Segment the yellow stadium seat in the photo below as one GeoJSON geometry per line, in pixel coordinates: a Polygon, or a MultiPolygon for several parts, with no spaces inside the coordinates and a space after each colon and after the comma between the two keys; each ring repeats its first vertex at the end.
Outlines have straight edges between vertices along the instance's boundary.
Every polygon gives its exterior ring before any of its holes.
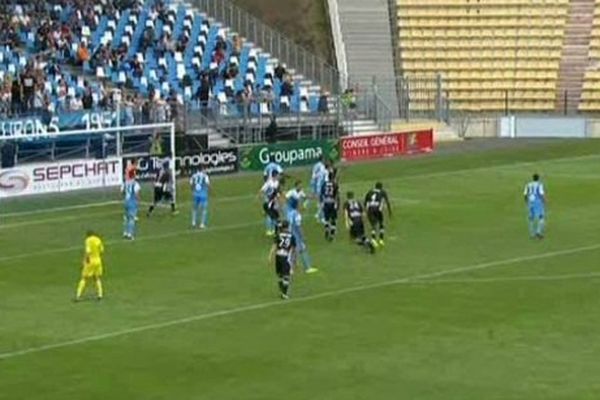
{"type": "MultiPolygon", "coordinates": [[[[458,108],[468,110],[504,109],[504,92],[509,91],[520,101],[514,106],[519,109],[545,110],[554,108],[559,67],[569,6],[569,0],[398,0],[398,24],[400,28],[400,54],[404,56],[402,64],[405,71],[417,74],[430,74],[443,73],[445,89],[449,91],[450,99],[458,108]]],[[[600,59],[600,22],[594,25],[590,56],[600,59]]],[[[431,106],[429,97],[416,105],[424,109],[431,106]]],[[[600,81],[600,73],[585,74],[595,82],[600,81]]],[[[595,13],[600,20],[600,5],[595,13]]]]}

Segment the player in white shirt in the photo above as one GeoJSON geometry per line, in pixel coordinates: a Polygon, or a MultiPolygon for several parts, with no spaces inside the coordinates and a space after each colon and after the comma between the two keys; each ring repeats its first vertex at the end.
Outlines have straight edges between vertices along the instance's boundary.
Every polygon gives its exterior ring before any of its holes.
{"type": "Polygon", "coordinates": [[[275,170],[270,177],[269,176],[260,189],[259,195],[263,201],[263,210],[265,214],[265,220],[266,236],[274,236],[278,220],[274,220],[274,216],[271,212],[273,202],[277,202],[280,191],[279,173],[275,170]]]}

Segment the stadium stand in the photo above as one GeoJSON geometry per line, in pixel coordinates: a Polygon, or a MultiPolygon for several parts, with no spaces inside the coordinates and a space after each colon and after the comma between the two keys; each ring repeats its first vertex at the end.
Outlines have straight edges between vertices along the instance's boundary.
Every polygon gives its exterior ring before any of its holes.
{"type": "MultiPolygon", "coordinates": [[[[288,108],[293,112],[317,111],[319,93],[313,86],[293,82],[291,75],[274,71],[278,68],[273,60],[250,43],[246,43],[223,26],[181,4],[169,3],[158,0],[125,2],[131,7],[122,7],[123,2],[111,1],[98,4],[86,1],[70,2],[48,1],[38,13],[44,16],[37,22],[29,20],[19,26],[20,39],[30,52],[52,52],[59,63],[83,64],[83,72],[116,87],[133,89],[143,96],[156,100],[167,99],[172,96],[199,109],[203,85],[208,85],[209,100],[216,100],[220,106],[219,111],[224,114],[239,112],[235,99],[244,96],[260,96],[261,101],[250,104],[250,112],[267,114],[288,108]]],[[[15,15],[24,16],[32,9],[28,2],[23,1],[15,6],[15,15]]],[[[8,66],[15,64],[9,59],[8,66]]]]}
{"type": "MultiPolygon", "coordinates": [[[[501,111],[507,108],[514,111],[551,111],[555,109],[558,74],[569,6],[568,0],[527,1],[523,0],[488,0],[484,1],[462,0],[399,0],[397,4],[401,61],[401,70],[406,77],[426,80],[440,72],[443,83],[442,89],[452,109],[466,111],[501,111]]],[[[412,109],[430,109],[435,102],[435,92],[417,87],[408,89],[412,109]]]]}
{"type": "Polygon", "coordinates": [[[595,0],[593,12],[592,28],[590,37],[589,56],[592,66],[586,70],[584,77],[580,103],[579,104],[579,110],[583,112],[595,112],[600,111],[600,70],[598,70],[600,58],[600,0],[595,0]]]}
{"type": "MultiPolygon", "coordinates": [[[[271,56],[203,13],[194,11],[189,5],[161,0],[110,0],[99,2],[84,0],[19,0],[0,5],[3,11],[0,56],[0,81],[2,85],[0,112],[5,120],[34,116],[43,120],[74,121],[68,128],[82,128],[80,115],[85,111],[113,112],[120,108],[121,112],[116,119],[125,124],[161,122],[171,120],[186,112],[194,113],[203,110],[222,117],[238,117],[267,116],[273,114],[322,114],[328,97],[318,86],[304,79],[296,81],[293,73],[271,56]]],[[[33,154],[40,148],[52,147],[52,158],[63,153],[54,150],[62,146],[55,142],[50,145],[42,143],[22,144],[18,151],[24,154],[33,154]]]]}

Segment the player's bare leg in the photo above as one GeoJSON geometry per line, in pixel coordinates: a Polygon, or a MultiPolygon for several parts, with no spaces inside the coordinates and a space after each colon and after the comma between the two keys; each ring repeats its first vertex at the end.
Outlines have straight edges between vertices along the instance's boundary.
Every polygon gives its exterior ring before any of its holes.
{"type": "Polygon", "coordinates": [[[85,291],[86,285],[87,283],[86,278],[81,278],[79,282],[77,287],[76,294],[75,298],[73,300],[74,302],[78,302],[81,301],[82,296],[85,291]]]}
{"type": "Polygon", "coordinates": [[[102,281],[100,277],[96,277],[95,279],[96,291],[97,296],[97,300],[102,300],[103,298],[103,288],[102,281]]]}

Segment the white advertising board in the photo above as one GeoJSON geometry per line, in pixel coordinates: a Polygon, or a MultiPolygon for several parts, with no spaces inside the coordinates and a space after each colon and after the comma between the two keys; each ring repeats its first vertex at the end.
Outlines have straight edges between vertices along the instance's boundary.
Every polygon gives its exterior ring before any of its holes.
{"type": "Polygon", "coordinates": [[[121,185],[123,180],[122,171],[122,159],[114,157],[101,160],[69,160],[46,163],[27,164],[9,169],[0,169],[0,198],[56,193],[121,185]]]}

